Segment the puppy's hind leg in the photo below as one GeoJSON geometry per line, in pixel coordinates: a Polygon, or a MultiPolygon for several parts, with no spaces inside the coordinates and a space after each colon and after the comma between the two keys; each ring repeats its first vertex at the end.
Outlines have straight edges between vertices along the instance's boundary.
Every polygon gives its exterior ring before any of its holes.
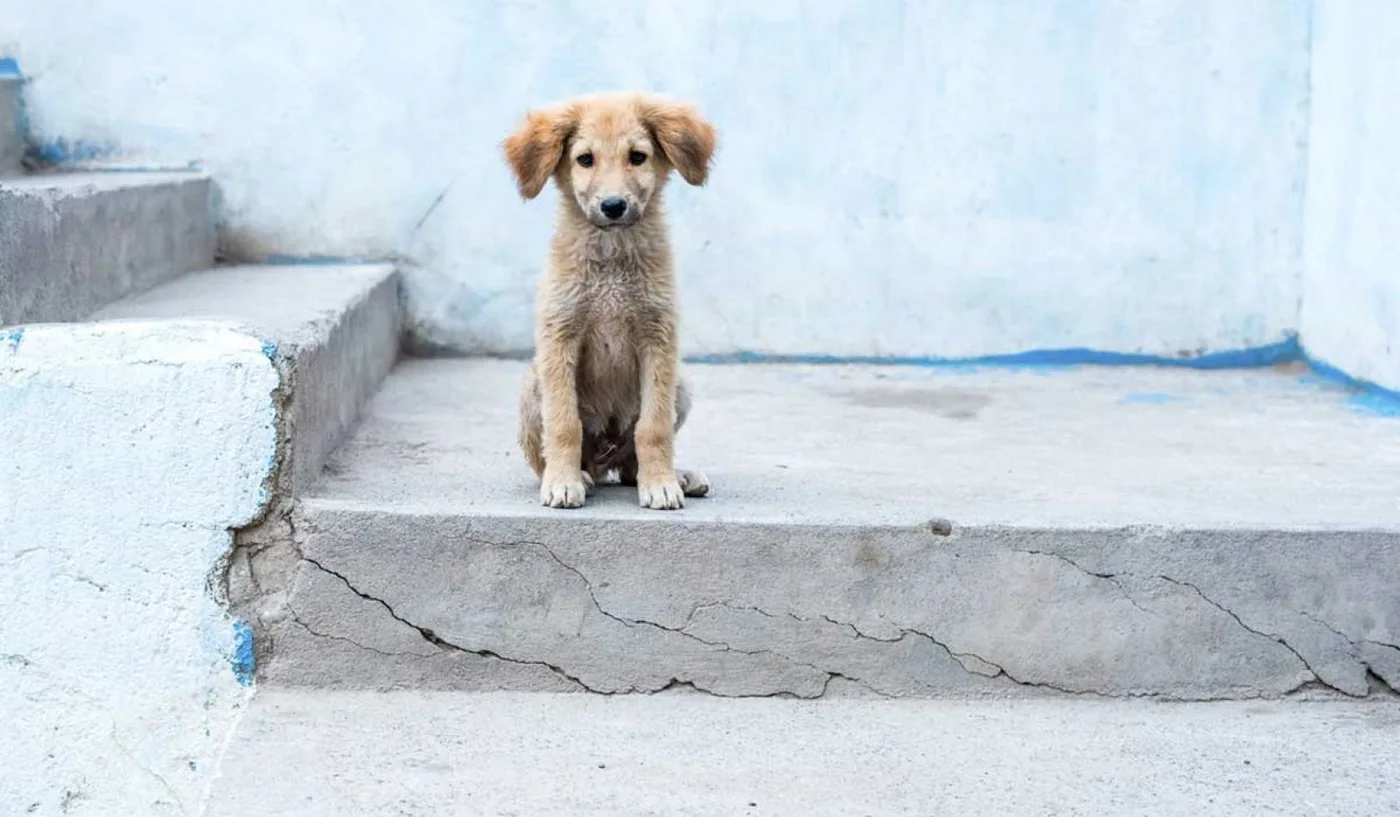
{"type": "MultiPolygon", "coordinates": [[[[706,496],[710,489],[710,484],[706,476],[701,472],[677,468],[676,472],[678,481],[685,496],[698,498],[706,496]]],[[[676,413],[677,417],[675,428],[678,433],[684,424],[692,406],[692,399],[686,382],[683,377],[678,378],[676,406],[676,413]]]]}
{"type": "Polygon", "coordinates": [[[539,382],[535,367],[532,363],[527,369],[520,385],[518,420],[518,441],[526,460],[538,478],[542,477],[545,469],[545,461],[543,451],[543,423],[539,382]]]}

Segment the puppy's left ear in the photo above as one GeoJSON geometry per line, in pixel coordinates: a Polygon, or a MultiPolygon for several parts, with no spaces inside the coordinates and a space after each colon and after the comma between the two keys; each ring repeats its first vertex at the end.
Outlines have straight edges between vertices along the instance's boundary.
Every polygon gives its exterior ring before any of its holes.
{"type": "Polygon", "coordinates": [[[708,177],[710,163],[716,147],[717,137],[715,128],[703,118],[695,107],[687,104],[658,100],[650,100],[644,104],[642,118],[667,159],[690,185],[703,185],[708,177]]]}

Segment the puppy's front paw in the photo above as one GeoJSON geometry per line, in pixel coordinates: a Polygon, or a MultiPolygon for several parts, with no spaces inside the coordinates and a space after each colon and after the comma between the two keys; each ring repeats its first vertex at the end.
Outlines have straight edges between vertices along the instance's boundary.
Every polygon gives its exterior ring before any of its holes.
{"type": "Polygon", "coordinates": [[[638,488],[640,505],[645,508],[661,510],[674,510],[684,507],[683,492],[679,482],[673,474],[669,479],[663,479],[647,481],[639,481],[638,488]]]}
{"type": "Polygon", "coordinates": [[[581,471],[561,477],[546,473],[541,483],[540,500],[542,505],[555,508],[578,508],[583,506],[587,491],[581,471]]]}

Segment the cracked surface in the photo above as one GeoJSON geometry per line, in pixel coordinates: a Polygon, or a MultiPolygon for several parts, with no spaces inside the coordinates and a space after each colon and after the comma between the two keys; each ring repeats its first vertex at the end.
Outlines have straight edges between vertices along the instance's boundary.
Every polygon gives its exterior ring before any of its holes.
{"type": "MultiPolygon", "coordinates": [[[[797,526],[729,526],[584,520],[544,527],[532,520],[360,514],[309,504],[299,538],[302,555],[290,600],[294,620],[314,638],[373,653],[385,663],[349,668],[341,686],[392,687],[400,670],[445,653],[492,663],[483,675],[447,686],[468,689],[504,669],[541,671],[553,687],[609,694],[687,688],[718,695],[812,698],[829,694],[916,697],[1040,693],[1184,699],[1273,697],[1319,689],[1359,696],[1394,686],[1399,656],[1382,589],[1400,579],[1380,558],[1395,551],[1399,538],[1367,534],[1329,541],[1338,555],[1379,566],[1342,582],[1301,572],[1313,558],[1311,535],[1167,536],[1151,531],[1036,532],[956,528],[947,536],[919,527],[847,529],[797,526]],[[1303,583],[1289,592],[1312,597],[1312,609],[1286,610],[1275,591],[1285,579],[1303,583]],[[1165,570],[1173,561],[1205,566],[1176,576],[1165,570]],[[1296,558],[1293,571],[1269,574],[1289,552],[1296,558]],[[1109,567],[1130,555],[1141,564],[1109,567]]],[[[543,688],[541,676],[501,680],[490,688],[543,688]]],[[[292,683],[319,683],[283,665],[273,675],[292,683]]]]}
{"type": "Polygon", "coordinates": [[[268,680],[377,689],[423,683],[442,688],[568,689],[612,694],[686,688],[727,696],[894,696],[1053,694],[1209,699],[1324,693],[1360,697],[1395,688],[1400,667],[1400,511],[1390,487],[1400,482],[1400,425],[1349,410],[1345,397],[1283,372],[1211,373],[1121,369],[992,371],[849,367],[690,367],[700,407],[680,440],[680,458],[710,471],[716,492],[666,520],[643,518],[631,497],[604,487],[579,513],[536,508],[535,487],[513,446],[512,389],[519,365],[486,361],[408,361],[395,371],[297,514],[293,543],[257,552],[247,567],[274,613],[263,616],[268,680]]]}

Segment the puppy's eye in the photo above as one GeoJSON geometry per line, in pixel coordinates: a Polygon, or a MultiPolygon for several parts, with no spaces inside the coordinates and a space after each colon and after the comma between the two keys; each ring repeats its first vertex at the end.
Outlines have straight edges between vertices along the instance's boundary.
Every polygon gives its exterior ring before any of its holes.
{"type": "Polygon", "coordinates": [[[638,166],[644,164],[648,158],[646,154],[642,152],[633,150],[629,154],[629,161],[631,165],[638,166]]]}
{"type": "Polygon", "coordinates": [[[579,165],[585,168],[593,167],[594,159],[592,153],[583,153],[578,156],[576,160],[579,165]]]}

